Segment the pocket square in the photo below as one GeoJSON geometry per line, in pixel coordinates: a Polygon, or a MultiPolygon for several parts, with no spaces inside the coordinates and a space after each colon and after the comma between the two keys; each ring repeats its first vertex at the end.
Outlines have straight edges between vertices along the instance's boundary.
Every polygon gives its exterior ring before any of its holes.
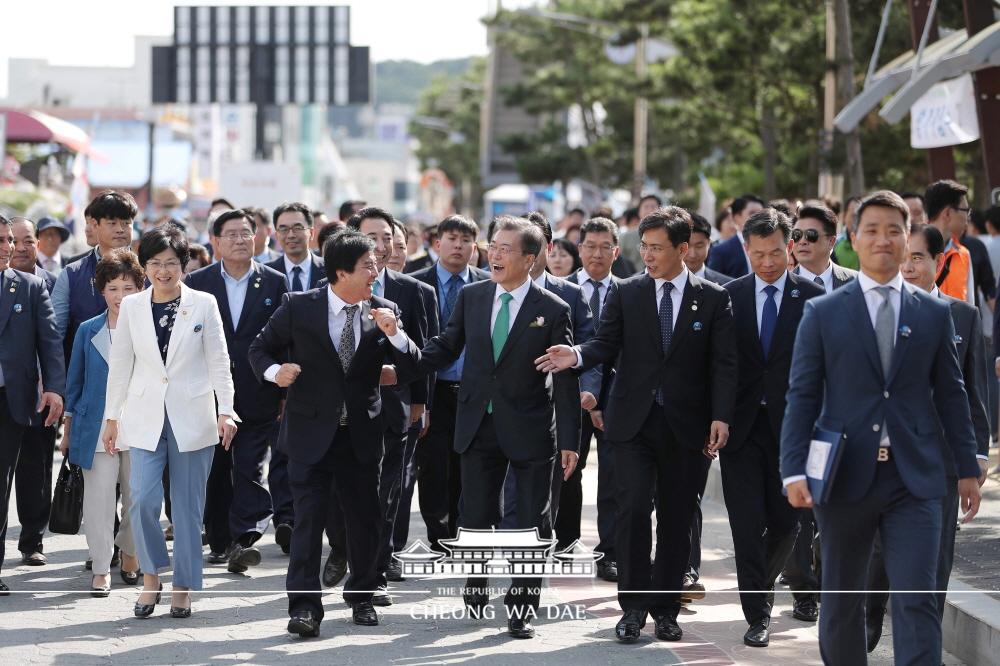
{"type": "Polygon", "coordinates": [[[200,332],[203,328],[202,324],[196,324],[193,330],[196,333],[200,332]]]}
{"type": "Polygon", "coordinates": [[[534,319],[529,325],[529,327],[545,327],[545,319],[542,315],[534,319]]]}

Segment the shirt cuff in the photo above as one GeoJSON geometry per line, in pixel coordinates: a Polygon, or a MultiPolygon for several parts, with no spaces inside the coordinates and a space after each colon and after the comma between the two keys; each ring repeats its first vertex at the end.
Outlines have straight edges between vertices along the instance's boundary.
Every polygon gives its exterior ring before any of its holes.
{"type": "Polygon", "coordinates": [[[272,383],[276,383],[276,376],[281,366],[278,364],[273,364],[267,368],[264,373],[264,379],[272,383]]]}
{"type": "Polygon", "coordinates": [[[989,461],[989,456],[978,454],[976,456],[978,460],[982,460],[989,461]]]}
{"type": "Polygon", "coordinates": [[[409,340],[405,333],[401,329],[397,328],[397,332],[394,336],[389,336],[389,340],[397,350],[404,353],[409,350],[409,340]]]}
{"type": "Polygon", "coordinates": [[[788,487],[792,483],[799,481],[803,481],[807,479],[806,475],[794,475],[783,479],[783,487],[788,487]]]}
{"type": "Polygon", "coordinates": [[[64,411],[63,413],[63,417],[67,419],[71,418],[73,417],[73,413],[71,412],[64,411]]]}
{"type": "Polygon", "coordinates": [[[576,356],[576,362],[574,366],[574,369],[582,366],[582,357],[579,346],[573,346],[572,349],[576,356]]]}

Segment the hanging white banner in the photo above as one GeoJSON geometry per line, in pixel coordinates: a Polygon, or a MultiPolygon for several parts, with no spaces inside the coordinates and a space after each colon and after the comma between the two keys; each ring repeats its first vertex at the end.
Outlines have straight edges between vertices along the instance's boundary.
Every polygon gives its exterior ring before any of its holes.
{"type": "Polygon", "coordinates": [[[980,133],[977,115],[973,82],[970,73],[957,78],[934,84],[911,108],[911,147],[924,149],[949,146],[967,143],[979,139],[980,133]]]}

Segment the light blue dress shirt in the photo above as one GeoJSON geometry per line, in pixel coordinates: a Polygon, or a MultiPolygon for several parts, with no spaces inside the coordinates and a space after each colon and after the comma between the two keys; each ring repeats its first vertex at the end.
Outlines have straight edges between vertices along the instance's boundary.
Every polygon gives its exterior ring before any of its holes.
{"type": "Polygon", "coordinates": [[[241,315],[246,296],[249,280],[254,272],[252,265],[241,278],[237,279],[228,274],[225,268],[224,262],[220,262],[220,268],[227,295],[227,299],[232,319],[232,325],[234,332],[238,327],[241,315]]]}

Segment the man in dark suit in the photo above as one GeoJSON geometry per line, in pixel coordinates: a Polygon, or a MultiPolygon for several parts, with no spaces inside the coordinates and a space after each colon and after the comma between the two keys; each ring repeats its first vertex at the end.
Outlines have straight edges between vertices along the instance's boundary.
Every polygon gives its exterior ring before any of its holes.
{"type": "MultiPolygon", "coordinates": [[[[792,273],[822,286],[828,295],[857,278],[857,271],[838,265],[831,260],[837,234],[837,216],[831,209],[820,205],[808,205],[800,208],[792,233],[793,244],[792,251],[798,264],[792,273]]],[[[793,592],[793,617],[804,622],[815,622],[818,618],[819,571],[816,555],[818,548],[815,518],[811,509],[799,510],[799,530],[792,553],[786,562],[783,578],[793,592]]]]}
{"type": "MultiPolygon", "coordinates": [[[[944,238],[936,227],[924,224],[911,227],[906,259],[901,268],[903,278],[911,285],[945,301],[949,305],[956,334],[954,338],[967,394],[977,443],[977,458],[980,468],[979,486],[985,482],[989,456],[990,430],[985,406],[987,365],[979,311],[969,303],[944,295],[934,282],[944,263],[944,238]]],[[[940,553],[937,570],[936,583],[939,619],[943,617],[949,580],[953,562],[956,527],[955,517],[958,513],[958,481],[952,457],[945,454],[945,462],[948,467],[947,490],[942,506],[940,553]]],[[[866,616],[869,652],[873,651],[879,640],[889,595],[883,591],[889,588],[880,538],[876,543],[870,568],[866,616]]]]}
{"type": "Polygon", "coordinates": [[[730,438],[721,455],[722,484],[733,537],[741,605],[749,627],[742,640],[750,647],[767,647],[772,604],[764,590],[771,590],[793,546],[797,527],[797,511],[784,501],[778,463],[779,441],[794,340],[806,300],[826,293],[821,287],[787,271],[792,228],[787,215],[769,207],[751,216],[742,228],[753,272],[725,285],[731,296],[739,354],[736,412],[730,438]]]}
{"type": "MultiPolygon", "coordinates": [[[[314,223],[312,210],[303,203],[293,202],[279,205],[272,214],[276,236],[284,254],[266,266],[286,276],[288,291],[297,292],[313,289],[325,276],[322,257],[314,255],[309,249],[314,223]]],[[[276,445],[276,440],[271,439],[271,459],[268,471],[268,484],[272,499],[275,527],[284,524],[295,526],[292,497],[287,474],[287,458],[276,445]]]]}
{"type": "MultiPolygon", "coordinates": [[[[553,465],[560,465],[566,480],[577,464],[579,444],[579,383],[573,375],[553,376],[550,388],[546,376],[535,371],[533,361],[551,345],[572,343],[572,326],[569,306],[549,291],[537,288],[528,272],[546,243],[540,230],[525,219],[503,216],[497,219],[489,251],[491,279],[462,288],[445,330],[425,346],[420,366],[425,372],[448,366],[465,350],[453,448],[461,455],[462,503],[459,526],[486,530],[500,523],[501,496],[508,465],[516,470],[517,528],[537,528],[539,537],[546,540],[551,534],[551,493],[553,465]]],[[[530,620],[537,611],[541,579],[515,576],[505,598],[510,636],[517,638],[532,638],[535,632],[530,620]]],[[[471,615],[478,616],[489,602],[486,577],[469,577],[463,597],[471,615]]]]}
{"type": "MultiPolygon", "coordinates": [[[[56,426],[44,426],[48,414],[43,412],[35,415],[32,425],[25,429],[14,479],[18,517],[21,527],[18,545],[22,563],[31,566],[42,566],[47,560],[44,554],[43,537],[48,524],[52,497],[52,470],[54,449],[57,432],[56,426]]],[[[15,217],[11,219],[14,239],[14,251],[10,261],[10,268],[29,274],[33,274],[45,281],[46,290],[50,295],[57,277],[38,265],[38,241],[35,222],[27,218],[15,217]]]]}
{"type": "MultiPolygon", "coordinates": [[[[11,482],[17,464],[25,429],[36,423],[37,415],[48,409],[48,415],[42,425],[50,427],[57,423],[62,414],[65,383],[65,364],[51,303],[44,281],[34,275],[10,268],[10,260],[14,250],[14,238],[10,221],[0,215],[0,332],[3,342],[0,346],[0,568],[3,563],[11,482]],[[41,374],[41,391],[39,391],[39,374],[41,374]]],[[[8,594],[8,588],[0,579],[0,595],[8,594]]]]}
{"type": "Polygon", "coordinates": [[[637,641],[648,612],[655,618],[658,639],[679,641],[683,633],[675,621],[681,605],[679,591],[689,557],[691,520],[707,469],[704,460],[726,445],[736,397],[736,342],[729,294],[722,287],[692,276],[683,262],[691,232],[689,213],[671,205],[649,215],[640,223],[640,250],[648,272],[614,284],[605,302],[594,338],[577,348],[556,345],[536,361],[541,371],[565,370],[575,366],[584,369],[616,360],[616,376],[605,413],[605,438],[612,443],[619,500],[616,548],[618,558],[619,602],[625,614],[615,629],[619,641],[637,641]],[[650,499],[656,494],[658,548],[652,568],[649,557],[651,548],[650,499]]]}
{"type": "MultiPolygon", "coordinates": [[[[419,508],[426,526],[428,539],[432,547],[440,550],[439,540],[455,536],[461,487],[460,458],[454,447],[459,388],[465,361],[465,354],[459,354],[457,360],[433,373],[428,406],[429,428],[416,447],[419,508]]],[[[460,291],[469,284],[490,279],[489,273],[468,265],[479,230],[475,223],[459,215],[446,217],[438,226],[438,235],[435,242],[439,259],[434,265],[414,273],[410,276],[429,285],[436,291],[441,331],[445,327],[455,308],[460,291]]]]}
{"type": "MultiPolygon", "coordinates": [[[[410,426],[422,418],[427,402],[429,379],[421,376],[417,381],[382,388],[384,452],[380,467],[379,494],[382,518],[378,526],[379,540],[377,571],[377,587],[373,597],[374,606],[387,606],[393,604],[387,588],[393,550],[402,549],[406,544],[393,544],[393,529],[400,498],[405,450],[410,426]]],[[[438,333],[438,313],[435,292],[430,286],[409,276],[387,269],[387,263],[393,251],[393,234],[399,224],[390,213],[378,207],[367,207],[358,211],[348,222],[348,227],[365,235],[375,243],[375,257],[378,276],[372,286],[373,294],[392,302],[401,310],[403,328],[418,347],[438,333]]],[[[328,524],[328,531],[344,531],[344,527],[329,525],[334,520],[343,523],[344,517],[334,509],[328,524]]],[[[399,572],[392,576],[398,580],[401,576],[399,572]]]]}
{"type": "Polygon", "coordinates": [[[958,490],[966,522],[976,514],[980,500],[975,436],[954,342],[955,332],[947,303],[905,286],[898,269],[905,257],[910,210],[897,194],[882,190],[866,197],[857,207],[854,242],[861,268],[858,279],[825,297],[807,303],[796,340],[781,442],[781,472],[791,505],[800,509],[814,506],[805,475],[815,427],[841,434],[842,454],[828,501],[814,509],[822,536],[822,612],[820,616],[820,647],[824,662],[839,664],[866,663],[864,596],[868,561],[877,531],[890,547],[885,554],[891,589],[908,590],[893,601],[894,656],[898,663],[941,663],[941,629],[935,596],[947,454],[951,455],[959,477],[958,490]]]}
{"type": "Polygon", "coordinates": [[[729,276],[721,273],[705,265],[711,248],[711,225],[704,217],[692,211],[688,211],[692,220],[692,233],[688,252],[685,256],[684,261],[689,271],[697,277],[713,282],[722,286],[733,279],[729,276]]]}
{"type": "MultiPolygon", "coordinates": [[[[231,359],[235,393],[235,408],[242,420],[232,446],[227,450],[221,447],[216,450],[208,485],[205,521],[212,552],[222,552],[230,572],[241,573],[260,563],[261,553],[254,545],[264,533],[273,514],[271,495],[265,486],[264,467],[270,443],[277,435],[281,390],[271,382],[260,383],[255,378],[247,356],[249,346],[277,308],[288,289],[283,275],[252,260],[257,216],[243,209],[222,212],[213,222],[211,232],[218,251],[219,262],[190,273],[185,280],[191,288],[209,293],[216,298],[231,359]]],[[[285,553],[289,551],[292,525],[279,522],[275,532],[275,540],[285,553]]]]}
{"type": "Polygon", "coordinates": [[[288,457],[288,474],[295,503],[296,525],[293,533],[286,585],[289,591],[289,633],[318,637],[323,608],[319,590],[323,531],[333,488],[347,523],[351,575],[345,584],[344,598],[353,606],[354,623],[375,626],[379,620],[371,601],[377,578],[378,529],[372,529],[380,520],[378,484],[383,428],[379,386],[383,362],[395,363],[402,372],[411,371],[421,354],[397,325],[400,312],[392,303],[372,295],[371,287],[377,276],[372,240],[356,232],[346,231],[329,239],[323,252],[329,287],[289,294],[248,349],[251,365],[258,378],[288,389],[278,446],[288,457]]]}
{"type": "Polygon", "coordinates": [[[735,235],[713,247],[708,260],[709,267],[723,274],[738,278],[750,272],[750,265],[744,247],[745,243],[742,233],[742,228],[745,222],[750,216],[764,208],[764,202],[758,197],[752,194],[746,194],[734,200],[730,206],[733,221],[737,231],[735,235]]]}

